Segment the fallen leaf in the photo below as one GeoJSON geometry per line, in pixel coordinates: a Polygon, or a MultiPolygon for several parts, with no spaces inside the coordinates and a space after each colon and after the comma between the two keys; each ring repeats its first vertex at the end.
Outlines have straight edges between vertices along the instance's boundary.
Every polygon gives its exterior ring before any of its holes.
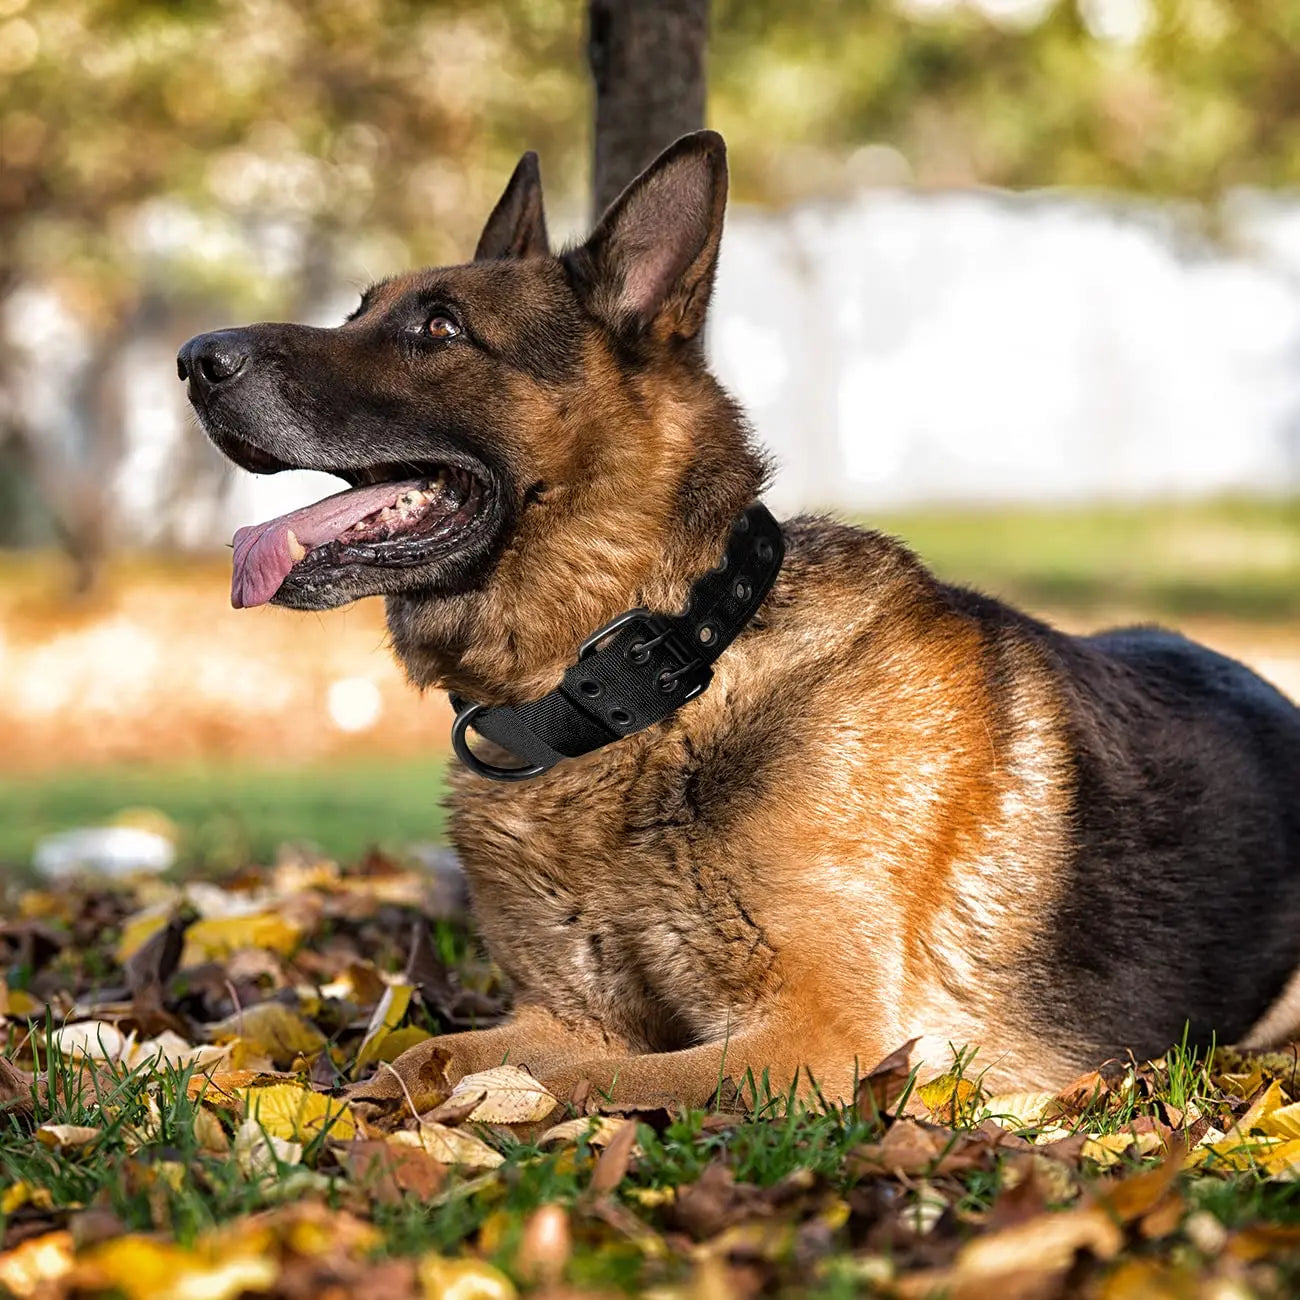
{"type": "Polygon", "coordinates": [[[525,1220],[520,1236],[514,1262],[514,1272],[528,1284],[553,1285],[559,1281],[572,1253],[573,1242],[568,1212],[561,1205],[549,1204],[540,1207],[525,1220]]]}
{"type": "Polygon", "coordinates": [[[229,1071],[192,1075],[187,1082],[187,1096],[192,1100],[202,1099],[205,1103],[227,1109],[242,1109],[244,1102],[244,1090],[256,1086],[296,1081],[296,1076],[281,1073],[244,1070],[229,1071]]]}
{"type": "Polygon", "coordinates": [[[189,928],[181,961],[182,966],[197,965],[204,961],[225,959],[242,949],[265,949],[284,956],[292,955],[303,937],[302,927],[279,912],[259,912],[246,915],[203,918],[189,928]]]}
{"type": "Polygon", "coordinates": [[[418,1276],[425,1300],[513,1300],[517,1293],[516,1288],[506,1275],[489,1263],[473,1259],[449,1259],[435,1255],[423,1257],[418,1266],[418,1276]]]}
{"type": "Polygon", "coordinates": [[[558,1105],[556,1098],[528,1072],[516,1066],[504,1065],[463,1077],[452,1090],[448,1103],[454,1103],[458,1097],[480,1092],[485,1095],[469,1116],[470,1120],[483,1123],[520,1124],[537,1122],[551,1114],[558,1105]]]}
{"type": "Polygon", "coordinates": [[[434,1123],[422,1123],[416,1130],[400,1130],[385,1139],[396,1146],[418,1147],[435,1159],[444,1163],[474,1168],[495,1168],[503,1163],[504,1158],[480,1139],[468,1132],[434,1123]]]}
{"type": "Polygon", "coordinates": [[[954,1073],[948,1073],[919,1086],[914,1093],[932,1117],[946,1123],[955,1124],[970,1119],[978,1096],[978,1089],[974,1083],[954,1073]]]}
{"type": "Polygon", "coordinates": [[[103,1132],[102,1128],[67,1124],[44,1124],[36,1129],[37,1140],[50,1149],[62,1152],[78,1149],[89,1145],[97,1140],[103,1132]]]}
{"type": "Polygon", "coordinates": [[[1255,1126],[1264,1135],[1295,1139],[1300,1138],[1300,1103],[1294,1103],[1289,1105],[1281,1106],[1262,1116],[1256,1121],[1255,1126]]]}
{"type": "Polygon", "coordinates": [[[76,1287],[86,1290],[115,1290],[131,1300],[233,1300],[245,1293],[270,1290],[279,1276],[279,1263],[267,1255],[230,1251],[215,1259],[159,1240],[131,1234],[102,1244],[88,1253],[75,1270],[76,1287]]]}
{"type": "Polygon", "coordinates": [[[0,1287],[8,1294],[23,1300],[41,1293],[48,1294],[47,1288],[55,1287],[71,1272],[74,1265],[72,1235],[66,1231],[55,1231],[29,1239],[13,1249],[0,1254],[0,1287]]]}
{"type": "Polygon", "coordinates": [[[1089,1137],[1084,1143],[1081,1154],[1083,1158],[1091,1160],[1101,1168],[1109,1168],[1119,1163],[1123,1157],[1136,1158],[1145,1157],[1163,1149],[1163,1143],[1159,1135],[1152,1131],[1141,1132],[1125,1131],[1118,1133],[1089,1137]]]}
{"type": "Polygon", "coordinates": [[[588,1188],[588,1195],[594,1198],[611,1193],[622,1181],[632,1160],[637,1139],[637,1124],[630,1120],[624,1120],[621,1128],[612,1138],[596,1162],[588,1188]]]}
{"type": "Polygon", "coordinates": [[[31,1109],[34,1104],[33,1090],[34,1086],[34,1076],[18,1068],[6,1057],[0,1055],[0,1109],[25,1111],[31,1109]]]}
{"type": "Polygon", "coordinates": [[[128,1057],[135,1044],[135,1034],[125,1035],[114,1025],[106,1021],[92,1020],[63,1026],[52,1033],[50,1039],[53,1048],[64,1056],[118,1062],[128,1057]]]}
{"type": "Polygon", "coordinates": [[[247,1117],[258,1122],[268,1135],[295,1141],[309,1141],[325,1132],[334,1140],[345,1141],[356,1136],[356,1123],[346,1102],[328,1097],[301,1085],[285,1083],[241,1089],[247,1117]]]}
{"type": "MultiPolygon", "coordinates": [[[[608,1146],[611,1140],[631,1121],[602,1115],[591,1115],[564,1121],[548,1129],[538,1140],[539,1146],[550,1146],[576,1142],[584,1137],[590,1146],[600,1148],[608,1146]]],[[[633,1150],[634,1156],[643,1154],[638,1145],[633,1150]]]]}
{"type": "Polygon", "coordinates": [[[251,1116],[238,1127],[231,1149],[236,1165],[247,1178],[254,1179],[277,1175],[281,1165],[295,1166],[301,1163],[303,1152],[301,1143],[276,1135],[255,1117],[251,1116]]]}
{"type": "Polygon", "coordinates": [[[403,978],[389,984],[373,1013],[353,1068],[353,1078],[357,1078],[369,1066],[379,1059],[379,1045],[399,1027],[408,1010],[414,991],[414,986],[403,978]]]}
{"type": "Polygon", "coordinates": [[[1057,1102],[1057,1095],[1049,1092],[1027,1092],[989,1097],[980,1110],[980,1118],[989,1118],[1001,1126],[1011,1129],[1029,1128],[1040,1124],[1057,1102]]]}
{"type": "Polygon", "coordinates": [[[443,1188],[447,1175],[447,1164],[432,1157],[420,1148],[377,1140],[364,1140],[350,1143],[340,1149],[340,1158],[353,1178],[381,1202],[390,1204],[401,1200],[404,1194],[410,1194],[425,1202],[443,1188]]]}
{"type": "Polygon", "coordinates": [[[855,1110],[860,1119],[871,1121],[885,1116],[903,1094],[912,1076],[909,1056],[919,1039],[914,1037],[880,1061],[867,1075],[859,1080],[855,1092],[854,1102],[855,1110]]]}
{"type": "Polygon", "coordinates": [[[314,1055],[325,1046],[325,1037],[301,1017],[280,1002],[267,1001],[242,1010],[223,1020],[207,1026],[207,1031],[216,1043],[228,1043],[236,1039],[258,1051],[280,1066],[291,1065],[296,1057],[314,1055]]]}
{"type": "Polygon", "coordinates": [[[1123,1243],[1123,1234],[1104,1209],[1097,1207],[1083,1207],[1073,1210],[1049,1211],[1024,1222],[973,1240],[964,1245],[958,1253],[952,1272],[955,1279],[966,1281],[973,1277],[986,1278],[1023,1271],[1055,1272],[1067,1269],[1080,1251],[1086,1250],[1103,1259],[1114,1257],[1123,1243]]]}

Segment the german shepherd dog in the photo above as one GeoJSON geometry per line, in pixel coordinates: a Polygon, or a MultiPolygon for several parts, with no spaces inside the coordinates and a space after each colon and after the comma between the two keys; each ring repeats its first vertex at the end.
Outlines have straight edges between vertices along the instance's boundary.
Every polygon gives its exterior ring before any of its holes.
{"type": "MultiPolygon", "coordinates": [[[[528,780],[502,784],[460,767],[451,774],[451,835],[467,874],[477,923],[518,998],[503,1027],[430,1039],[400,1058],[396,1070],[415,1096],[505,1060],[528,1067],[563,1099],[584,1081],[629,1103],[706,1102],[729,1076],[850,1096],[855,1076],[905,1041],[936,1071],[967,1045],[995,1087],[1055,1086],[1117,1054],[1155,1055],[1179,1039],[1273,1045],[1300,1028],[1300,709],[1245,667],[1170,632],[1148,627],[1069,637],[989,597],[940,582],[897,540],[824,518],[799,516],[780,525],[786,557],[769,595],[716,662],[712,685],[661,721],[528,780]]],[[[236,536],[233,603],[320,610],[383,594],[392,644],[411,681],[490,706],[521,705],[553,692],[590,634],[633,606],[678,616],[768,475],[739,408],[708,371],[702,341],[723,225],[727,183],[724,141],[705,131],[675,142],[611,206],[586,242],[555,256],[549,248],[535,155],[521,160],[468,265],[409,273],[373,286],[339,328],[262,324],[201,335],[180,349],[178,370],[209,437],[233,462],[257,473],[305,467],[337,474],[350,490],[236,536]]]]}

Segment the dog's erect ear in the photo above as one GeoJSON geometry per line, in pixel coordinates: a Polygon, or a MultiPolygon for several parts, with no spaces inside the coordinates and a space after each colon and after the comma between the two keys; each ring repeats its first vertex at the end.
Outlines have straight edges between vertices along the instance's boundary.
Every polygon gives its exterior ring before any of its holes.
{"type": "Polygon", "coordinates": [[[488,219],[475,251],[474,260],[479,261],[549,255],[550,250],[545,220],[538,155],[530,150],[521,157],[502,196],[488,219]]]}
{"type": "Polygon", "coordinates": [[[727,196],[726,148],[721,136],[710,130],[681,137],[654,161],[610,206],[586,244],[577,252],[581,289],[592,312],[615,327],[631,325],[661,338],[693,339],[704,324],[713,284],[727,196]]]}

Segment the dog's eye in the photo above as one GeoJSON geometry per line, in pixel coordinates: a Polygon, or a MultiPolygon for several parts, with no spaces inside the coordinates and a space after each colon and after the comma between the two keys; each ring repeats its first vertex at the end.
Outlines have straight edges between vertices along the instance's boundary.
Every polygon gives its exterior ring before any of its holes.
{"type": "Polygon", "coordinates": [[[450,340],[460,335],[462,331],[458,323],[448,315],[439,313],[433,316],[426,325],[426,332],[430,337],[441,340],[450,340]]]}

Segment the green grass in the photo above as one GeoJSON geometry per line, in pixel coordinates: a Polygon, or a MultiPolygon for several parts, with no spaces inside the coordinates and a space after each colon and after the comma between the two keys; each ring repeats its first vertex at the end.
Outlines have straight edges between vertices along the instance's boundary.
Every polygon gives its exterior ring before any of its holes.
{"type": "Polygon", "coordinates": [[[1300,500],[1286,500],[1091,507],[937,510],[874,515],[863,522],[903,539],[945,579],[969,584],[1027,605],[1088,615],[1124,609],[1150,618],[1173,619],[1195,615],[1273,621],[1300,617],[1300,500]]]}
{"type": "Polygon", "coordinates": [[[218,870],[238,866],[249,860],[269,861],[282,843],[310,842],[340,860],[354,859],[372,844],[391,847],[438,837],[443,823],[444,763],[440,760],[410,761],[374,760],[298,768],[261,768],[245,765],[118,767],[0,780],[0,867],[21,867],[30,862],[33,845],[41,836],[64,829],[102,824],[126,808],[148,807],[165,813],[180,828],[182,860],[188,865],[218,870]]]}

